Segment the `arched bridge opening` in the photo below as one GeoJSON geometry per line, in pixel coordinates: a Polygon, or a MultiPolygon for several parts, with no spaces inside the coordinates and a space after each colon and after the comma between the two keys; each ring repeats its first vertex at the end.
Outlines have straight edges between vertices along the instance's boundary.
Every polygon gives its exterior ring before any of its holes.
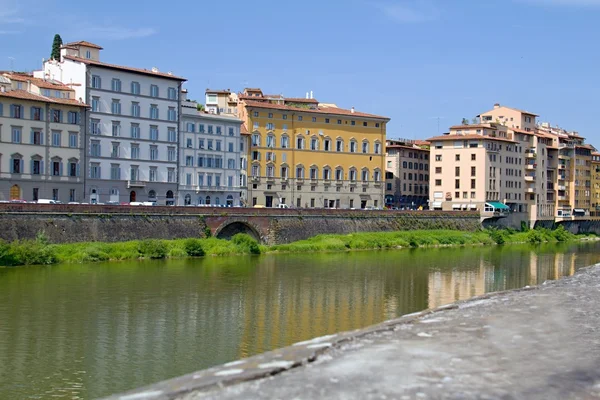
{"type": "Polygon", "coordinates": [[[256,228],[245,222],[239,221],[235,221],[218,228],[215,233],[215,236],[220,239],[230,240],[234,236],[239,233],[247,234],[256,240],[260,243],[262,242],[260,233],[258,232],[256,228]]]}

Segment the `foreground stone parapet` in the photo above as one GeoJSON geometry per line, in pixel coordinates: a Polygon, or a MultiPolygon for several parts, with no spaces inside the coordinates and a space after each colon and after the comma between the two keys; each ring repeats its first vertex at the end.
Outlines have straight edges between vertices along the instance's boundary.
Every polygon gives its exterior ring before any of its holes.
{"type": "Polygon", "coordinates": [[[583,399],[600,398],[600,265],[582,270],[572,277],[546,283],[538,287],[485,295],[466,301],[400,318],[365,329],[319,338],[265,354],[188,375],[110,398],[123,400],[144,399],[316,399],[320,398],[371,399],[583,399]]]}

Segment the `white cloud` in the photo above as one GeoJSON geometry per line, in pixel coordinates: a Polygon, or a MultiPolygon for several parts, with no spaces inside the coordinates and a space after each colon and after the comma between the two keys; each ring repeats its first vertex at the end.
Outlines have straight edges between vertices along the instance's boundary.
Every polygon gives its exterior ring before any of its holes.
{"type": "Polygon", "coordinates": [[[418,23],[436,20],[440,15],[439,9],[433,5],[430,1],[424,0],[415,0],[411,1],[404,0],[400,1],[375,4],[380,10],[389,18],[400,23],[418,23]]]}
{"type": "Polygon", "coordinates": [[[576,7],[600,7],[600,0],[516,0],[522,3],[527,3],[535,5],[546,6],[553,6],[576,7]]]}

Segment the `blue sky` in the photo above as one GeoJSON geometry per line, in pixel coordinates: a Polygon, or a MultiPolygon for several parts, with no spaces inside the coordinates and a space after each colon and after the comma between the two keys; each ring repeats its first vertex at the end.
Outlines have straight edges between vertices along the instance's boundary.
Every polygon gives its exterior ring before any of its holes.
{"type": "Polygon", "coordinates": [[[314,0],[292,1],[270,0],[239,1],[207,0],[158,2],[131,0],[92,2],[66,0],[62,1],[0,0],[0,69],[34,70],[40,68],[42,58],[49,56],[54,33],[60,33],[64,41],[88,40],[103,46],[102,61],[144,68],[156,67],[188,78],[187,88],[191,97],[202,100],[205,88],[241,90],[244,86],[261,87],[266,93],[282,93],[290,97],[302,97],[310,89],[321,102],[334,102],[339,106],[389,116],[388,137],[425,138],[438,134],[446,131],[449,126],[488,110],[497,102],[541,114],[541,119],[579,132],[600,147],[600,134],[596,128],[600,55],[598,51],[600,0],[314,0]]]}

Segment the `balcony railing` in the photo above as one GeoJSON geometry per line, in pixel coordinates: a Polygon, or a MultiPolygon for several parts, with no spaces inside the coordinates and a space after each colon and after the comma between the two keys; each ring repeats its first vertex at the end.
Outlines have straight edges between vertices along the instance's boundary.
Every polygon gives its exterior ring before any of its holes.
{"type": "Polygon", "coordinates": [[[127,181],[127,188],[135,188],[135,187],[139,188],[143,188],[146,186],[146,182],[137,180],[131,180],[127,181]]]}

